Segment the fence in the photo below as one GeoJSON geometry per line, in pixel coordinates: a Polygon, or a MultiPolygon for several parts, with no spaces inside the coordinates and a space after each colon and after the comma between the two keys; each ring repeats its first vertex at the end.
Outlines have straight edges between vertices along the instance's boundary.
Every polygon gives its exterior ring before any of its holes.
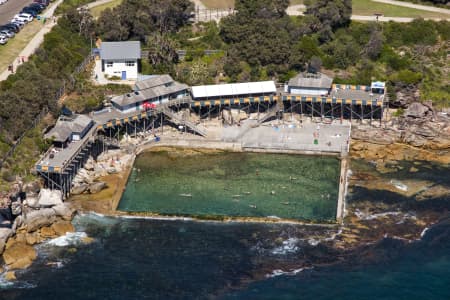
{"type": "MultiPolygon", "coordinates": [[[[35,118],[30,125],[15,142],[14,144],[8,151],[0,160],[0,170],[2,169],[4,164],[8,158],[12,156],[17,148],[21,143],[24,137],[40,123],[42,119],[48,112],[48,107],[44,107],[41,111],[35,118]]],[[[72,86],[74,86],[76,79],[75,81],[74,75],[78,74],[83,71],[88,64],[92,61],[93,57],[92,55],[88,55],[79,66],[76,67],[74,71],[70,76],[72,86]]],[[[67,87],[64,79],[62,86],[56,91],[55,96],[55,103],[66,93],[67,87]]]]}

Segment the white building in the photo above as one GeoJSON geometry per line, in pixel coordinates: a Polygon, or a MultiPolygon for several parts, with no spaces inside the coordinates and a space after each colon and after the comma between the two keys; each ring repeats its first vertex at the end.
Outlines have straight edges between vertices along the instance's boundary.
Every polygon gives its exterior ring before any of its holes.
{"type": "Polygon", "coordinates": [[[333,79],[321,73],[311,74],[313,73],[301,73],[289,80],[289,83],[285,87],[285,92],[292,94],[302,95],[319,96],[323,96],[327,95],[331,91],[333,79]]]}
{"type": "Polygon", "coordinates": [[[222,84],[214,85],[194,86],[190,89],[192,89],[192,98],[195,100],[209,100],[225,98],[253,97],[274,95],[276,92],[276,87],[274,81],[262,81],[260,82],[248,82],[244,83],[222,84]]]}
{"type": "Polygon", "coordinates": [[[115,76],[121,78],[122,80],[131,79],[138,79],[138,62],[141,57],[140,41],[127,41],[125,42],[102,42],[100,48],[100,55],[102,66],[102,72],[108,76],[115,76]]]}

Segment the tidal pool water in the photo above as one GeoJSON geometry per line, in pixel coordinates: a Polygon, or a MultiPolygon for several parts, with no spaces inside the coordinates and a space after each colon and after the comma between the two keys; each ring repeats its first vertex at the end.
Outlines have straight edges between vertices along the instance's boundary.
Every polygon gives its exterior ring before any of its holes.
{"type": "Polygon", "coordinates": [[[285,219],[333,221],[336,215],[340,169],[340,163],[337,158],[329,157],[251,153],[224,153],[208,154],[195,152],[188,153],[180,152],[147,152],[138,157],[119,205],[118,210],[130,212],[150,212],[165,215],[191,215],[203,217],[231,216],[240,217],[276,217],[285,219]]]}

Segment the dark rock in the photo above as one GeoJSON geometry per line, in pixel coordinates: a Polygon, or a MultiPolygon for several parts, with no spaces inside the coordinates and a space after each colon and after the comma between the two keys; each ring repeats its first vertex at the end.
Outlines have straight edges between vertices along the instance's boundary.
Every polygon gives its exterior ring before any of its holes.
{"type": "Polygon", "coordinates": [[[82,194],[83,193],[87,191],[89,186],[88,184],[83,184],[75,186],[71,189],[71,194],[76,195],[82,194]]]}
{"type": "Polygon", "coordinates": [[[405,116],[407,117],[418,118],[422,118],[432,115],[432,111],[429,107],[422,104],[418,102],[415,102],[411,104],[405,112],[405,116]]]}
{"type": "Polygon", "coordinates": [[[104,182],[95,182],[89,186],[89,192],[92,194],[98,193],[99,192],[107,187],[106,183],[104,182]]]}

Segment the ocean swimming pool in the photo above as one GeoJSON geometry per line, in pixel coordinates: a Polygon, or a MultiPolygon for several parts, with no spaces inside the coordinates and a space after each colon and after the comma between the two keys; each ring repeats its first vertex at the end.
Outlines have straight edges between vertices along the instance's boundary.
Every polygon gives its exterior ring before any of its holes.
{"type": "Polygon", "coordinates": [[[238,153],[225,152],[215,153],[205,153],[200,151],[172,149],[168,151],[150,152],[144,153],[137,157],[133,170],[130,175],[126,189],[119,204],[118,210],[128,212],[144,212],[174,216],[195,216],[203,218],[234,217],[279,218],[284,219],[323,221],[331,221],[335,220],[339,185],[340,161],[334,157],[308,156],[280,154],[238,153]]]}

